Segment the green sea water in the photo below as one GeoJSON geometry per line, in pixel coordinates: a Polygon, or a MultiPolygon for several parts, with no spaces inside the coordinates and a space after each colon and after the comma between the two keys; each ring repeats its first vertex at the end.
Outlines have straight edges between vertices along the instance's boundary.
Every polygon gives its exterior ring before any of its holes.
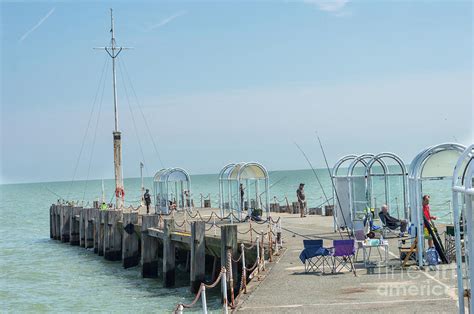
{"type": "MultiPolygon", "coordinates": [[[[0,215],[2,223],[0,229],[0,309],[4,312],[87,312],[91,311],[110,312],[171,312],[178,302],[190,302],[194,297],[186,286],[169,289],[163,289],[161,279],[142,279],[139,267],[124,270],[119,262],[109,262],[98,256],[89,250],[60,243],[49,238],[49,206],[59,198],[91,201],[101,196],[101,180],[90,181],[37,183],[0,185],[0,215]]],[[[270,184],[277,182],[270,190],[270,196],[282,201],[286,195],[291,202],[296,200],[295,192],[300,182],[306,183],[306,192],[309,206],[313,207],[325,202],[325,197],[311,170],[298,170],[294,171],[270,171],[270,184]]],[[[424,184],[424,192],[432,195],[432,211],[434,215],[443,216],[442,221],[449,221],[449,206],[446,205],[450,198],[449,181],[433,181],[424,184]]],[[[217,175],[192,175],[192,191],[195,204],[200,205],[200,194],[211,195],[212,206],[218,206],[218,182],[217,175]]],[[[124,179],[127,204],[137,205],[140,198],[140,178],[124,179]]],[[[327,198],[332,197],[331,183],[326,169],[316,169],[327,198]]],[[[106,198],[111,202],[114,189],[114,180],[104,180],[106,198]]],[[[219,300],[216,292],[209,292],[209,306],[219,313],[219,300]]],[[[390,206],[394,212],[399,183],[393,181],[391,190],[393,194],[390,206]]],[[[152,178],[145,178],[145,187],[152,189],[152,178]]],[[[375,194],[382,190],[377,186],[375,194]]]]}

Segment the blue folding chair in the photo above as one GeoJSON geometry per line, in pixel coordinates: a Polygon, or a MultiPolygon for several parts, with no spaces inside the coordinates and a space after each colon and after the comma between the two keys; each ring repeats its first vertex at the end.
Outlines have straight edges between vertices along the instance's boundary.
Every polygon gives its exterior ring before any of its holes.
{"type": "Polygon", "coordinates": [[[317,272],[322,270],[323,274],[325,270],[325,264],[331,268],[330,264],[327,262],[326,257],[331,253],[327,249],[323,247],[323,240],[317,239],[319,240],[303,240],[304,248],[299,257],[302,262],[305,266],[305,272],[307,273],[311,271],[317,272]]]}

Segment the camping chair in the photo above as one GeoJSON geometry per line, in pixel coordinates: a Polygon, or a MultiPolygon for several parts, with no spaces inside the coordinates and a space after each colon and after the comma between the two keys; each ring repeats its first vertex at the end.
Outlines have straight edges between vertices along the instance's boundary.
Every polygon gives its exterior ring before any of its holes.
{"type": "MultiPolygon", "coordinates": [[[[363,244],[366,239],[365,231],[363,230],[355,230],[355,235],[357,250],[355,256],[354,262],[358,261],[357,260],[358,253],[360,249],[365,250],[364,246],[363,244]]],[[[365,256],[365,252],[364,251],[364,256],[365,256]]]]}
{"type": "Polygon", "coordinates": [[[333,273],[339,272],[345,268],[352,272],[356,275],[355,268],[353,264],[353,259],[355,252],[355,246],[354,248],[355,241],[352,239],[348,240],[333,240],[333,250],[332,254],[333,260],[333,273]]]}
{"type": "Polygon", "coordinates": [[[325,264],[329,265],[325,257],[329,255],[329,251],[323,247],[323,240],[319,239],[317,240],[303,240],[304,248],[300,255],[300,259],[305,265],[305,273],[312,271],[317,272],[322,270],[324,274],[325,264]]]}
{"type": "Polygon", "coordinates": [[[379,212],[379,217],[382,224],[382,233],[383,237],[386,237],[388,231],[389,232],[391,233],[396,231],[400,231],[400,226],[402,225],[394,226],[388,226],[386,223],[384,215],[383,216],[382,211],[379,212]]]}

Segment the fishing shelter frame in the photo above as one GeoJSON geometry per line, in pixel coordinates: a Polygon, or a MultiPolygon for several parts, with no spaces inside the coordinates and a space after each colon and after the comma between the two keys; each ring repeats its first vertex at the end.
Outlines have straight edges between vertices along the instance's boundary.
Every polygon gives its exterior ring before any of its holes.
{"type": "MultiPolygon", "coordinates": [[[[409,220],[408,191],[408,183],[407,179],[408,175],[405,164],[400,157],[393,153],[388,152],[384,152],[378,154],[371,159],[366,166],[367,188],[367,192],[370,208],[377,208],[376,199],[374,195],[374,177],[383,177],[384,181],[384,193],[385,198],[384,203],[389,206],[389,211],[391,208],[391,190],[392,192],[390,181],[389,183],[389,178],[399,177],[401,180],[401,196],[403,199],[403,217],[405,220],[409,220]],[[389,165],[384,161],[389,160],[394,162],[398,169],[398,171],[389,171],[389,165]],[[383,173],[375,173],[371,168],[377,163],[382,166],[383,173]]],[[[397,216],[399,216],[399,210],[397,207],[397,216]]]]}
{"type": "Polygon", "coordinates": [[[238,163],[230,163],[223,167],[219,174],[219,204],[221,211],[221,215],[223,216],[226,209],[232,214],[234,210],[238,211],[239,219],[242,219],[242,215],[244,202],[241,202],[240,185],[242,183],[245,187],[245,194],[249,212],[248,215],[251,215],[253,209],[259,209],[265,210],[267,219],[268,219],[270,211],[269,202],[270,204],[269,191],[269,177],[268,172],[264,166],[256,162],[242,162],[238,163]],[[250,188],[253,184],[255,188],[255,195],[254,208],[252,206],[250,188]],[[260,181],[264,181],[264,191],[260,193],[259,186],[260,181]],[[265,205],[264,207],[261,201],[261,195],[265,194],[265,205]]]}
{"type": "Polygon", "coordinates": [[[353,230],[357,220],[362,226],[367,214],[367,208],[376,208],[376,201],[374,196],[374,177],[383,177],[384,181],[384,200],[386,204],[390,204],[390,177],[401,177],[402,181],[401,188],[401,194],[403,198],[404,212],[404,217],[408,218],[407,173],[406,168],[401,158],[394,154],[388,152],[384,152],[376,155],[368,153],[360,155],[347,155],[339,159],[333,168],[331,176],[334,184],[333,193],[335,209],[334,212],[334,230],[345,228],[353,230]],[[384,160],[392,160],[399,167],[399,171],[391,173],[384,160]],[[340,173],[340,167],[350,162],[345,175],[340,173]],[[383,172],[377,174],[374,170],[374,165],[378,164],[383,172]]]}
{"type": "Polygon", "coordinates": [[[162,169],[155,174],[153,181],[155,201],[155,211],[165,214],[170,214],[170,202],[176,205],[176,210],[188,208],[192,207],[191,192],[191,181],[189,173],[181,168],[165,168],[167,169],[162,169]]]}
{"type": "MultiPolygon", "coordinates": [[[[464,313],[465,309],[464,302],[464,288],[466,285],[470,292],[474,291],[474,270],[470,262],[474,260],[474,240],[472,231],[474,227],[473,213],[474,203],[474,190],[473,186],[474,166],[474,145],[471,145],[462,153],[457,162],[453,172],[452,194],[453,208],[453,216],[455,233],[456,266],[458,291],[459,313],[464,313]],[[463,249],[461,241],[461,227],[462,226],[465,251],[464,264],[463,266],[463,249]]],[[[474,314],[474,305],[469,301],[469,312],[474,314]]]]}
{"type": "Polygon", "coordinates": [[[409,192],[411,221],[415,224],[416,236],[417,238],[418,264],[421,268],[423,265],[424,241],[424,225],[422,199],[423,195],[423,182],[430,180],[444,180],[446,179],[453,180],[453,171],[457,161],[462,153],[466,149],[463,145],[455,143],[445,143],[426,148],[420,152],[413,160],[410,165],[408,178],[409,184],[409,192]]]}

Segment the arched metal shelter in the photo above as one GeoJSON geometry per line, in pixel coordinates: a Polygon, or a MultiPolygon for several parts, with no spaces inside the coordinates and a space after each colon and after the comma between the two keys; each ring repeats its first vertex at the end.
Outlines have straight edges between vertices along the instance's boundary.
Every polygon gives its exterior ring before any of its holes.
{"type": "Polygon", "coordinates": [[[261,209],[266,212],[267,219],[269,216],[269,176],[267,171],[264,166],[256,162],[228,163],[221,171],[219,175],[219,203],[221,210],[223,216],[226,209],[230,212],[237,211],[239,215],[239,219],[241,219],[245,205],[240,198],[240,183],[244,188],[247,206],[249,216],[253,209],[261,209]],[[264,189],[261,193],[259,185],[262,180],[264,183],[264,189]],[[265,193],[264,204],[262,204],[261,196],[265,193]]]}
{"type": "Polygon", "coordinates": [[[183,168],[165,168],[167,169],[162,169],[155,174],[153,183],[155,200],[155,211],[160,213],[169,214],[171,206],[176,205],[176,209],[185,208],[189,208],[191,205],[191,182],[189,174],[183,168]]]}
{"type": "Polygon", "coordinates": [[[408,178],[409,182],[409,192],[411,220],[417,227],[416,232],[418,249],[418,263],[420,267],[423,266],[424,238],[424,226],[422,202],[423,190],[423,183],[430,180],[452,180],[453,170],[460,156],[465,149],[463,145],[452,143],[445,143],[426,148],[420,152],[413,160],[410,165],[408,178]]]}
{"type": "Polygon", "coordinates": [[[400,177],[402,181],[400,188],[404,209],[404,217],[407,218],[407,212],[408,202],[407,193],[406,168],[402,160],[396,154],[385,152],[375,155],[370,153],[359,155],[347,155],[338,160],[332,171],[332,177],[334,185],[333,193],[335,208],[334,229],[345,227],[352,230],[356,221],[359,221],[362,225],[366,216],[368,208],[377,208],[375,193],[377,191],[375,177],[383,178],[384,182],[382,193],[384,202],[389,205],[394,202],[391,197],[390,177],[400,177]],[[393,161],[397,167],[397,170],[391,172],[385,161],[393,161]],[[347,171],[340,170],[344,165],[347,165],[347,171]]]}
{"type": "Polygon", "coordinates": [[[375,195],[376,192],[374,178],[382,178],[384,182],[383,192],[380,194],[384,196],[384,203],[388,205],[390,210],[395,206],[397,209],[397,218],[409,219],[407,180],[407,169],[402,159],[398,156],[389,152],[384,152],[376,155],[369,161],[366,167],[367,187],[367,197],[369,201],[369,207],[378,209],[375,195]],[[399,178],[401,182],[397,187],[400,193],[391,193],[395,190],[390,181],[390,180],[390,179],[399,178]],[[400,217],[398,199],[398,197],[392,198],[393,194],[398,195],[402,198],[401,200],[403,207],[403,217],[400,217]],[[374,166],[376,163],[380,165],[383,172],[377,172],[373,170],[374,166]],[[392,163],[387,163],[390,161],[394,163],[393,167],[390,167],[392,163]]]}
{"type": "Polygon", "coordinates": [[[333,189],[334,211],[334,231],[343,228],[349,227],[347,223],[351,221],[350,209],[349,186],[347,179],[347,173],[341,173],[340,168],[344,168],[348,163],[357,158],[357,155],[346,155],[339,159],[334,166],[331,174],[333,182],[333,189]]]}
{"type": "MultiPolygon", "coordinates": [[[[474,227],[474,218],[473,214],[474,202],[474,190],[473,186],[474,166],[474,145],[471,145],[462,153],[457,162],[453,173],[452,194],[455,235],[456,263],[458,290],[459,313],[464,313],[464,290],[466,286],[470,291],[474,291],[474,270],[470,262],[474,260],[474,240],[472,231],[474,227]],[[463,250],[461,243],[461,226],[462,226],[465,250],[464,265],[462,256],[463,250]]],[[[469,301],[469,312],[474,314],[474,305],[469,301]]]]}

